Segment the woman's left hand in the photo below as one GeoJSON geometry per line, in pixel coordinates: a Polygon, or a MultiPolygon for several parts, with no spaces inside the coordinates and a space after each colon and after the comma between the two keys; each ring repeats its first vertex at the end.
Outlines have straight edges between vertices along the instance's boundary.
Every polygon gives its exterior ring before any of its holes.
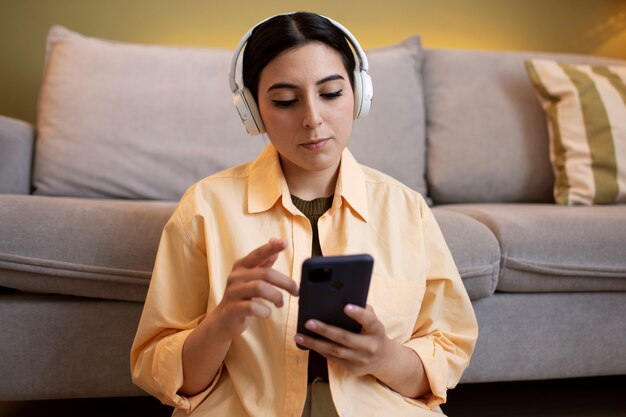
{"type": "Polygon", "coordinates": [[[369,374],[376,375],[385,368],[386,361],[392,353],[392,342],[385,334],[385,327],[376,315],[371,305],[364,308],[353,305],[347,305],[344,309],[345,314],[360,324],[363,328],[359,334],[315,320],[310,320],[304,325],[307,329],[320,335],[328,340],[318,339],[299,334],[296,337],[296,342],[317,352],[358,376],[369,374]]]}
{"type": "Polygon", "coordinates": [[[421,359],[413,350],[388,338],[385,332],[385,327],[376,315],[373,308],[369,305],[365,308],[348,304],[344,309],[346,315],[358,322],[363,327],[360,333],[352,332],[314,320],[310,320],[305,324],[306,328],[326,338],[318,339],[299,334],[295,335],[295,341],[299,344],[317,352],[351,372],[359,376],[372,375],[392,389],[404,396],[411,398],[418,398],[430,392],[430,386],[421,359]]]}

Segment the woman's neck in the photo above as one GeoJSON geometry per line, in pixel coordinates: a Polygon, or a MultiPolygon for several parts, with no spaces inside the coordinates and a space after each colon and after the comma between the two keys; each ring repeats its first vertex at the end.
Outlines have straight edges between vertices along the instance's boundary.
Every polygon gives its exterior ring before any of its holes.
{"type": "Polygon", "coordinates": [[[281,166],[291,194],[308,201],[322,197],[327,197],[333,195],[335,189],[339,171],[339,162],[334,166],[328,169],[321,171],[309,171],[303,170],[286,161],[281,158],[281,166]]]}

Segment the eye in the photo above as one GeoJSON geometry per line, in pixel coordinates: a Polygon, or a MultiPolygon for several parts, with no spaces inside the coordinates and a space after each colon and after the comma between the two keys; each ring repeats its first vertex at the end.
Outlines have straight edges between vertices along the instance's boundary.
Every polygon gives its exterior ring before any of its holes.
{"type": "Polygon", "coordinates": [[[291,100],[272,100],[273,104],[277,107],[282,108],[287,108],[294,104],[297,100],[295,99],[291,100]]]}
{"type": "Polygon", "coordinates": [[[339,97],[343,95],[343,89],[341,89],[335,92],[321,94],[322,97],[326,99],[331,100],[339,97]]]}

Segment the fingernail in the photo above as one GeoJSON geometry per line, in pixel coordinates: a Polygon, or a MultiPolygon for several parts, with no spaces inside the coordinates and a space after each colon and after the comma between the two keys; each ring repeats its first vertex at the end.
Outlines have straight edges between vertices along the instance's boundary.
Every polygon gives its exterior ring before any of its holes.
{"type": "Polygon", "coordinates": [[[317,328],[317,322],[313,320],[310,320],[306,322],[305,327],[310,330],[313,330],[317,328]]]}
{"type": "Polygon", "coordinates": [[[347,304],[345,308],[347,312],[348,311],[351,312],[356,311],[356,306],[351,304],[347,304]]]}
{"type": "Polygon", "coordinates": [[[301,344],[304,343],[304,337],[298,334],[298,335],[295,336],[295,340],[296,342],[301,344]]]}

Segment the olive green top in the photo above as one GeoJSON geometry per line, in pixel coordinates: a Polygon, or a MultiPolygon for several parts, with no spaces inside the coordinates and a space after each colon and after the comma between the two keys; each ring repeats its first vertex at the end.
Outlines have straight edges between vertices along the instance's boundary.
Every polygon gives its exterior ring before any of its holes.
{"type": "MultiPolygon", "coordinates": [[[[327,197],[323,197],[308,201],[299,198],[291,194],[293,204],[308,218],[311,224],[313,237],[312,248],[312,252],[311,256],[322,256],[322,252],[319,239],[317,224],[318,220],[326,211],[330,209],[333,200],[333,196],[327,197]]],[[[328,380],[328,371],[326,358],[314,351],[310,351],[309,355],[308,370],[308,381],[311,382],[317,378],[320,378],[326,381],[328,380]]]]}
{"type": "Polygon", "coordinates": [[[309,201],[303,200],[293,195],[291,196],[293,204],[310,220],[313,235],[312,250],[312,256],[322,256],[321,246],[320,245],[317,224],[319,218],[332,207],[333,196],[317,198],[309,201]]]}

